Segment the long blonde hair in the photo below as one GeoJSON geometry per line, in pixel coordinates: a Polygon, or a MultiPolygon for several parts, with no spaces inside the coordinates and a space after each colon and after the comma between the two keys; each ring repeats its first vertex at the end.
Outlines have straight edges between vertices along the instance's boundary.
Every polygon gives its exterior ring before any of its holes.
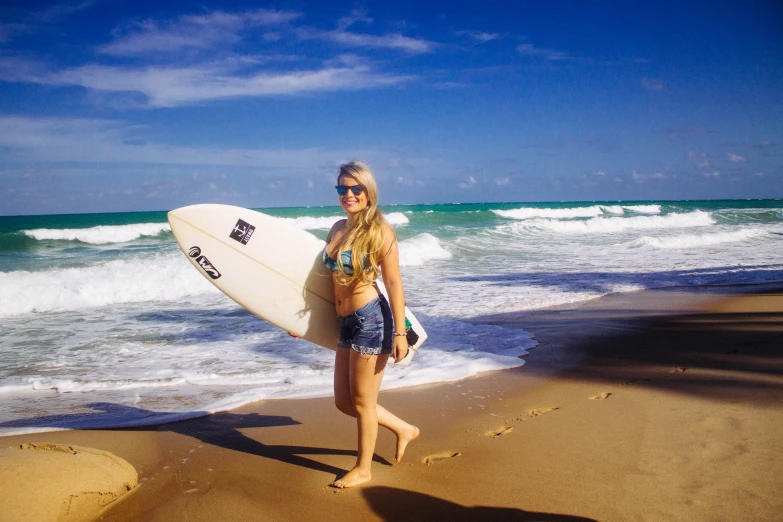
{"type": "Polygon", "coordinates": [[[371,283],[379,276],[379,264],[383,257],[381,250],[384,238],[384,230],[389,228],[378,207],[378,197],[375,179],[371,171],[363,162],[354,161],[340,166],[337,182],[344,177],[349,176],[365,187],[368,201],[367,206],[359,214],[354,227],[341,238],[336,257],[339,269],[337,279],[340,284],[348,285],[355,282],[371,283]],[[351,261],[354,268],[353,275],[348,275],[343,272],[342,253],[351,248],[351,261]]]}

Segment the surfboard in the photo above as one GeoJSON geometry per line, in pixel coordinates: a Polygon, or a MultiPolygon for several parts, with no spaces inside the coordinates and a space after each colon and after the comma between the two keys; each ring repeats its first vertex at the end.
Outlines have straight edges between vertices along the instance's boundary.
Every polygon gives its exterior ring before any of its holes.
{"type": "MultiPolygon", "coordinates": [[[[301,338],[328,349],[336,350],[339,333],[338,317],[335,310],[332,274],[322,263],[322,252],[326,243],[308,232],[294,226],[285,220],[240,207],[216,204],[199,204],[176,209],[168,212],[168,220],[177,243],[195,268],[211,283],[232,299],[255,315],[301,338]]],[[[407,365],[428,336],[411,311],[405,307],[406,320],[410,324],[408,339],[410,347],[408,354],[398,365],[407,365]]],[[[378,286],[385,295],[386,290],[378,279],[378,286]]]]}

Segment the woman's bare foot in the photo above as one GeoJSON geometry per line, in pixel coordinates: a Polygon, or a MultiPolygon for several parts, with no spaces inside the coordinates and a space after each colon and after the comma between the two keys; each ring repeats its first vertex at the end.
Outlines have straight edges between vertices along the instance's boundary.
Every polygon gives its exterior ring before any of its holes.
{"type": "Polygon", "coordinates": [[[356,467],[348,472],[342,477],[330,484],[330,486],[341,489],[354,487],[355,486],[371,480],[371,474],[369,470],[366,471],[356,467]]]}
{"type": "Polygon", "coordinates": [[[419,428],[415,426],[410,426],[405,432],[397,437],[397,448],[395,457],[394,462],[397,463],[401,462],[406,448],[409,442],[415,439],[419,436],[420,432],[419,428]]]}

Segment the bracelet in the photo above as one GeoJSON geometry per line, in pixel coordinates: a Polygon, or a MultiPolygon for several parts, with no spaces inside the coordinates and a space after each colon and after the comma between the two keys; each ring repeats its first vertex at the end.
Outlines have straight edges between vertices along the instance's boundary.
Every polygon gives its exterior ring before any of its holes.
{"type": "Polygon", "coordinates": [[[395,332],[394,334],[393,332],[393,336],[402,336],[400,337],[404,336],[407,336],[407,333],[399,333],[395,332]]]}

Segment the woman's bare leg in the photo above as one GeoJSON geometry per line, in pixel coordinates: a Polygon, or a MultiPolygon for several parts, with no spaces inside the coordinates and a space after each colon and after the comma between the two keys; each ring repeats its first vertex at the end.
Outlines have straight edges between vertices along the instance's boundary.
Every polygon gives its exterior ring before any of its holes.
{"type": "MultiPolygon", "coordinates": [[[[335,361],[335,377],[334,384],[335,402],[338,409],[345,414],[356,417],[357,415],[351,394],[350,379],[351,352],[355,352],[350,349],[338,349],[335,361]]],[[[397,446],[394,462],[399,462],[402,458],[407,444],[419,436],[419,429],[396,416],[376,402],[376,412],[378,424],[392,431],[397,438],[397,446]]]]}

